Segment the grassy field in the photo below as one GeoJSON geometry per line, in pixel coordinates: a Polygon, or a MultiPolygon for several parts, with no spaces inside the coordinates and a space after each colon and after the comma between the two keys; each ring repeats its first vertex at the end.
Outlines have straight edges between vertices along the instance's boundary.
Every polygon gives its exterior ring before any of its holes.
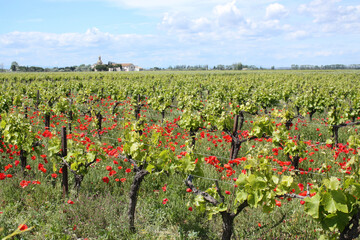
{"type": "MultiPolygon", "coordinates": [[[[79,193],[71,187],[69,195],[63,197],[60,173],[56,179],[50,175],[53,165],[51,161],[44,163],[40,154],[48,155],[46,142],[44,139],[44,150],[39,154],[33,153],[34,161],[29,157],[28,162],[33,170],[24,176],[19,167],[14,165],[5,173],[13,175],[0,182],[0,237],[6,237],[17,229],[19,225],[24,223],[32,229],[14,237],[14,239],[221,239],[222,222],[220,214],[214,215],[210,220],[207,214],[198,210],[191,202],[195,196],[188,192],[184,182],[187,176],[183,174],[167,175],[148,174],[141,185],[137,204],[135,224],[137,231],[133,233],[129,231],[128,212],[129,190],[134,175],[133,171],[127,173],[125,169],[132,169],[131,164],[121,159],[108,158],[93,165],[83,181],[79,193]],[[108,165],[117,170],[117,178],[126,180],[118,181],[112,179],[108,184],[101,179],[109,173],[105,170],[108,165]],[[37,170],[40,162],[48,170],[46,174],[37,170]],[[22,187],[18,184],[24,180],[32,182],[28,186],[22,187]]],[[[277,207],[272,213],[264,213],[259,209],[246,208],[235,220],[233,239],[318,239],[323,232],[321,225],[305,213],[297,198],[290,201],[283,200],[281,207],[277,207]]],[[[308,117],[293,120],[294,126],[290,132],[294,136],[300,134],[302,140],[323,143],[332,135],[321,119],[326,118],[325,113],[315,113],[311,122],[308,117]]],[[[195,151],[204,157],[212,155],[228,159],[229,155],[230,143],[224,141],[222,131],[205,131],[203,139],[198,131],[195,151]],[[217,144],[212,141],[220,139],[217,144]]],[[[314,166],[313,159],[319,167],[324,163],[331,163],[333,152],[323,149],[321,144],[301,165],[305,171],[314,166]]],[[[161,114],[153,110],[145,110],[141,113],[147,116],[149,122],[153,122],[165,127],[181,114],[181,111],[167,109],[165,122],[161,123],[161,114]]],[[[194,185],[204,190],[214,185],[213,179],[219,177],[218,173],[209,167],[204,167],[204,178],[194,177],[194,185]]],[[[116,140],[121,136],[122,118],[117,118],[118,127],[102,135],[101,142],[116,147],[121,144],[116,140]]],[[[240,157],[245,156],[253,149],[269,148],[266,142],[249,142],[243,144],[239,153],[240,157]]],[[[339,142],[345,142],[355,131],[356,127],[340,129],[339,142]]],[[[295,175],[299,183],[311,178],[315,181],[322,181],[322,176],[313,173],[308,175],[295,175]]],[[[34,128],[42,133],[43,129],[42,118],[30,111],[29,115],[34,115],[34,128]]],[[[254,116],[246,114],[243,130],[250,130],[252,121],[257,120],[254,116]]],[[[1,170],[10,162],[18,160],[18,155],[10,160],[4,152],[0,164],[1,170]]],[[[227,181],[220,181],[221,188],[234,193],[234,186],[227,181]]],[[[110,127],[115,123],[109,114],[103,123],[103,127],[110,127]]],[[[61,116],[52,119],[55,128],[60,132],[61,116]]],[[[86,134],[90,137],[94,126],[89,126],[86,134]]],[[[180,128],[174,130],[182,136],[187,134],[180,128]]],[[[186,139],[179,138],[176,145],[183,145],[186,139]]],[[[278,159],[284,159],[286,155],[279,153],[278,159]]],[[[106,100],[100,107],[105,112],[106,100]]],[[[73,176],[70,172],[70,184],[74,182],[73,176]]],[[[15,108],[14,113],[23,111],[15,108]]],[[[80,126],[74,123],[73,128],[80,126]]],[[[310,147],[309,153],[314,150],[310,147]]],[[[84,122],[84,117],[79,118],[84,122]]]]}

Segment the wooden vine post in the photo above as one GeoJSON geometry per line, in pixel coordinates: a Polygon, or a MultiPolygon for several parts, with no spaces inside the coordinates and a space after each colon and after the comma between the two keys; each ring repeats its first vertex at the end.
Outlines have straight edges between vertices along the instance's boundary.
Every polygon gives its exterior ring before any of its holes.
{"type": "MultiPolygon", "coordinates": [[[[72,132],[72,128],[73,114],[72,110],[70,110],[69,113],[69,119],[68,126],[70,135],[72,132]]],[[[70,108],[72,104],[72,98],[70,101],[70,108]]]]}
{"type": "Polygon", "coordinates": [[[36,100],[35,107],[37,110],[40,103],[40,93],[38,89],[37,91],[37,95],[36,100]]]}
{"type": "Polygon", "coordinates": [[[136,120],[139,120],[140,118],[141,102],[140,94],[138,94],[137,97],[137,104],[135,108],[135,116],[136,120]]]}
{"type": "Polygon", "coordinates": [[[239,140],[238,134],[238,130],[239,130],[242,128],[244,120],[244,116],[242,111],[240,111],[240,113],[234,116],[234,122],[233,129],[231,135],[232,139],[231,143],[231,147],[230,158],[231,160],[236,158],[238,154],[242,141],[239,140]]]}
{"type": "MultiPolygon", "coordinates": [[[[65,197],[68,193],[68,169],[66,165],[64,164],[62,164],[62,181],[63,197],[65,197]]],[[[66,127],[62,127],[61,136],[61,157],[63,158],[67,156],[67,138],[66,127]]]]}

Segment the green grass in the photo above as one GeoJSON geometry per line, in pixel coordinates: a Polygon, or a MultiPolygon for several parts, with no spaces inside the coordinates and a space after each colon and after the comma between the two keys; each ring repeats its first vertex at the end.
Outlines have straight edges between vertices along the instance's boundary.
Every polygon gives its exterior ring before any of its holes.
{"type": "MultiPolygon", "coordinates": [[[[24,221],[34,229],[14,238],[17,239],[168,239],[221,239],[222,221],[220,215],[215,215],[212,220],[208,220],[208,216],[196,210],[189,211],[189,202],[194,196],[190,193],[185,192],[184,175],[147,175],[140,188],[135,221],[137,233],[130,233],[127,214],[129,199],[128,195],[133,173],[125,174],[124,169],[131,166],[127,163],[120,163],[125,167],[119,172],[128,179],[124,183],[111,181],[108,185],[101,181],[102,176],[106,176],[105,166],[111,164],[110,160],[101,162],[91,169],[84,179],[80,192],[77,198],[75,191],[71,190],[69,195],[63,199],[59,176],[53,186],[49,178],[44,176],[40,171],[33,171],[32,175],[24,178],[20,171],[9,170],[14,172],[14,177],[0,182],[0,216],[0,227],[4,231],[0,233],[1,237],[9,235],[24,221]],[[20,187],[19,182],[25,179],[38,180],[42,183],[38,185],[31,184],[25,188],[20,187]],[[167,204],[161,204],[164,198],[170,199],[167,204]],[[163,193],[162,188],[167,183],[167,191],[163,193]],[[67,204],[68,199],[74,200],[74,204],[67,204]]],[[[277,207],[273,213],[262,213],[260,209],[247,208],[236,218],[234,228],[234,239],[316,239],[322,234],[321,225],[303,212],[303,207],[297,199],[289,202],[283,201],[283,207],[277,207]]],[[[303,140],[312,139],[323,143],[330,135],[325,126],[318,120],[321,114],[315,114],[313,121],[303,126],[299,123],[299,131],[291,130],[294,135],[300,133],[303,140]]],[[[219,147],[215,148],[212,143],[205,139],[197,141],[196,152],[226,157],[230,154],[219,147]]],[[[332,156],[330,152],[323,154],[320,150],[312,156],[319,164],[332,160],[332,156]]],[[[204,190],[213,185],[214,181],[195,178],[194,182],[199,188],[204,190]]],[[[340,129],[340,141],[345,143],[348,136],[354,132],[353,128],[340,129]]],[[[245,156],[253,143],[244,144],[238,156],[245,156]]],[[[218,175],[213,169],[205,168],[205,176],[214,178],[218,175]]],[[[155,113],[150,113],[150,118],[157,122],[160,118],[155,113]]],[[[28,160],[33,169],[37,168],[38,161],[28,160]]],[[[309,176],[298,175],[299,182],[305,182],[309,176]]],[[[105,137],[117,139],[118,135],[115,131],[105,137]]],[[[166,119],[172,119],[178,115],[167,112],[166,119]]],[[[312,165],[305,161],[299,165],[305,169],[312,165]]],[[[265,147],[266,143],[256,143],[257,148],[265,147]]],[[[52,169],[52,163],[47,163],[44,168],[52,169]]],[[[314,174],[313,179],[321,181],[321,177],[314,174]]],[[[224,143],[224,149],[229,149],[230,143],[224,143]]],[[[117,140],[105,140],[115,145],[117,140]]],[[[247,121],[253,120],[252,116],[246,116],[247,121]]],[[[221,132],[215,132],[211,135],[217,134],[221,139],[221,132]]],[[[246,123],[243,129],[248,129],[250,124],[246,123]]],[[[69,173],[71,185],[74,177],[69,173]]],[[[3,158],[2,162],[14,162],[3,158]]],[[[103,126],[112,126],[107,121],[103,126]]],[[[229,185],[221,184],[224,190],[229,185]]],[[[179,145],[184,141],[179,138],[179,145]]]]}

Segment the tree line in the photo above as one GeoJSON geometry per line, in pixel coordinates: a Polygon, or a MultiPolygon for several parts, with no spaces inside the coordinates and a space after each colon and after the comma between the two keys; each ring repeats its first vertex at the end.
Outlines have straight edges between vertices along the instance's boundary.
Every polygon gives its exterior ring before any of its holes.
{"type": "Polygon", "coordinates": [[[340,64],[322,65],[321,66],[315,65],[300,65],[292,64],[291,67],[292,70],[326,70],[345,69],[360,69],[360,64],[352,64],[348,65],[340,64]]]}
{"type": "Polygon", "coordinates": [[[50,68],[46,68],[34,66],[21,66],[15,61],[11,63],[10,71],[15,72],[87,72],[92,70],[90,65],[80,64],[82,65],[77,66],[57,67],[50,68]]]}

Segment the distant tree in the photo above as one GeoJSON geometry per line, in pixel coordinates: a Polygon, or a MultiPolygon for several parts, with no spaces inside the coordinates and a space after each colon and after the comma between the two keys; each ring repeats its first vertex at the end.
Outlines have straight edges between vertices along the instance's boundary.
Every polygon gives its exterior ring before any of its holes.
{"type": "Polygon", "coordinates": [[[82,64],[78,66],[77,66],[75,70],[75,71],[82,72],[91,71],[91,65],[88,65],[82,64]]]}
{"type": "Polygon", "coordinates": [[[109,69],[110,68],[106,65],[96,65],[95,68],[97,71],[108,71],[109,69]]]}
{"type": "Polygon", "coordinates": [[[233,66],[233,70],[242,70],[243,69],[243,65],[240,61],[239,63],[235,63],[231,66],[233,66]]]}
{"type": "Polygon", "coordinates": [[[299,66],[295,64],[292,64],[291,67],[292,70],[298,70],[299,68],[299,66]]]}
{"type": "Polygon", "coordinates": [[[216,69],[219,70],[225,70],[225,66],[221,64],[220,64],[218,65],[217,65],[216,69]]]}
{"type": "Polygon", "coordinates": [[[11,71],[17,71],[19,67],[19,64],[15,61],[11,63],[11,68],[10,66],[11,71]]]}
{"type": "Polygon", "coordinates": [[[112,67],[116,68],[120,68],[122,72],[122,70],[123,68],[121,64],[116,64],[112,66],[112,67]]]}
{"type": "Polygon", "coordinates": [[[271,70],[275,70],[275,66],[273,66],[272,65],[271,70]]]}

